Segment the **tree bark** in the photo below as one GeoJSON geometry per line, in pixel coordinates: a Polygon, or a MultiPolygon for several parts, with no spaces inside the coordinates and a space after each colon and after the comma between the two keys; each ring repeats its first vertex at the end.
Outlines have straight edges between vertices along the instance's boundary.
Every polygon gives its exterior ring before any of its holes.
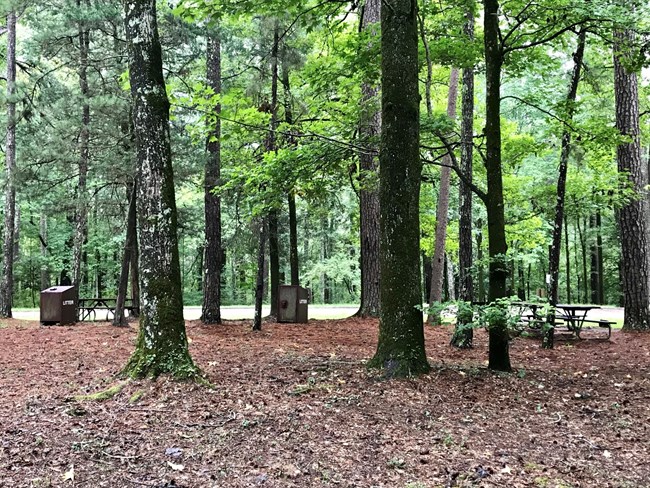
{"type": "Polygon", "coordinates": [[[16,79],[16,15],[14,11],[10,11],[7,16],[7,67],[6,71],[7,79],[7,127],[5,156],[6,180],[4,213],[3,264],[0,291],[0,317],[12,318],[14,255],[16,197],[15,179],[16,163],[16,79]]]}
{"type": "MultiPolygon", "coordinates": [[[[486,74],[486,122],[484,132],[486,140],[486,148],[487,198],[486,205],[488,225],[489,274],[488,301],[493,302],[507,296],[507,280],[508,274],[503,193],[501,147],[500,102],[501,70],[504,58],[503,50],[500,44],[499,13],[499,5],[497,0],[484,0],[484,35],[486,74]]],[[[489,324],[489,370],[511,371],[509,352],[509,336],[504,311],[500,318],[489,324]]]]}
{"type": "Polygon", "coordinates": [[[622,268],[622,284],[625,312],[623,330],[650,330],[650,296],[648,250],[648,223],[644,204],[645,192],[642,166],[639,119],[639,102],[637,72],[628,72],[626,63],[634,36],[633,32],[617,30],[614,34],[614,62],[615,80],[616,126],[620,133],[630,139],[617,147],[617,157],[618,171],[626,177],[631,188],[636,192],[638,197],[621,207],[617,214],[620,233],[622,268]]]}
{"type": "Polygon", "coordinates": [[[273,209],[269,212],[268,219],[269,260],[270,274],[270,289],[271,293],[270,300],[270,318],[276,318],[278,313],[278,293],[280,281],[279,238],[279,224],[278,211],[273,209]]]}
{"type": "Polygon", "coordinates": [[[597,257],[599,274],[598,287],[598,304],[605,304],[604,283],[604,266],[602,234],[602,226],[601,215],[600,211],[596,211],[596,234],[597,232],[596,241],[597,257]]]}
{"type": "MultiPolygon", "coordinates": [[[[276,209],[272,209],[267,216],[269,251],[270,281],[270,317],[273,318],[277,317],[280,264],[279,266],[279,262],[278,213],[276,209]]],[[[271,54],[271,114],[270,129],[267,140],[266,147],[267,151],[277,151],[277,139],[276,132],[279,124],[278,117],[278,75],[279,31],[279,22],[275,20],[273,43],[271,54]]]]}
{"type": "MultiPolygon", "coordinates": [[[[81,283],[82,253],[86,234],[88,205],[87,198],[87,178],[89,159],[89,143],[90,135],[89,128],[90,122],[89,87],[87,74],[90,39],[90,31],[83,19],[78,25],[79,49],[79,61],[78,76],[82,100],[81,121],[81,130],[79,136],[79,153],[77,195],[73,244],[72,282],[79,294],[81,283]]],[[[77,8],[88,8],[90,4],[89,0],[77,0],[77,8]]]]}
{"type": "MultiPolygon", "coordinates": [[[[290,189],[287,196],[289,219],[289,251],[290,273],[290,279],[291,285],[297,286],[300,284],[299,275],[299,261],[298,248],[297,225],[296,198],[294,190],[290,189]]],[[[282,82],[284,89],[285,122],[292,128],[293,123],[293,116],[289,72],[286,60],[283,57],[282,72],[282,82]]],[[[295,145],[295,139],[291,135],[289,143],[295,145]]]]}
{"type": "Polygon", "coordinates": [[[297,240],[297,220],[296,207],[295,194],[291,191],[288,196],[289,222],[289,246],[290,262],[291,284],[295,286],[300,285],[299,274],[298,241],[297,240]]]}
{"type": "MultiPolygon", "coordinates": [[[[552,242],[549,254],[549,273],[550,277],[549,292],[549,302],[553,307],[557,305],[558,301],[560,260],[561,256],[562,230],[564,215],[567,171],[571,147],[571,132],[566,124],[563,129],[557,187],[555,215],[552,237],[552,242]]],[[[575,105],[580,78],[585,47],[586,31],[582,28],[578,35],[578,41],[576,50],[573,56],[574,66],[566,101],[566,119],[568,124],[572,121],[575,110],[575,105]]],[[[547,316],[546,336],[542,343],[543,347],[552,347],[553,341],[548,336],[554,333],[555,317],[555,311],[551,308],[547,316]]]]}
{"type": "Polygon", "coordinates": [[[129,49],[129,68],[131,91],[134,108],[134,128],[136,139],[138,170],[137,210],[139,222],[141,254],[141,302],[140,327],[135,350],[123,371],[125,375],[137,377],[156,377],[163,373],[178,378],[194,378],[199,373],[189,354],[184,320],[177,232],[177,221],[169,126],[169,105],[162,68],[162,55],[157,25],[155,0],[124,0],[125,26],[129,49]]]}
{"type": "Polygon", "coordinates": [[[419,152],[419,116],[417,2],[413,0],[385,0],[381,13],[382,91],[382,123],[380,161],[380,208],[391,210],[380,213],[380,264],[381,282],[380,289],[381,313],[377,351],[367,366],[384,369],[387,377],[415,375],[428,372],[430,368],[426,358],[422,313],[417,307],[421,305],[421,292],[419,202],[422,165],[419,152]]]}
{"type": "MultiPolygon", "coordinates": [[[[443,285],[445,261],[445,249],[448,220],[449,200],[451,171],[450,166],[452,162],[450,155],[446,155],[443,160],[443,165],[440,170],[440,177],[439,194],[437,203],[434,252],[432,259],[432,266],[431,287],[429,299],[429,306],[443,301],[443,285]]],[[[459,73],[459,69],[455,67],[451,70],[447,103],[447,116],[451,119],[455,119],[457,102],[459,73]]],[[[427,322],[431,325],[436,321],[435,314],[428,314],[427,322]]]]}
{"type": "MultiPolygon", "coordinates": [[[[459,190],[459,295],[459,300],[470,303],[474,300],[474,288],[472,272],[473,262],[472,213],[472,202],[473,194],[469,185],[461,180],[459,190]]],[[[473,174],[474,86],[474,68],[470,67],[463,70],[462,81],[461,159],[460,164],[463,171],[471,183],[473,174]]],[[[451,340],[453,346],[461,348],[471,348],[473,341],[473,329],[469,327],[462,327],[466,324],[457,319],[457,325],[451,340]]],[[[474,14],[473,9],[469,9],[465,26],[465,33],[469,40],[474,38],[474,14]]]]}
{"type": "Polygon", "coordinates": [[[134,244],[134,234],[136,227],[136,220],[137,216],[136,212],[137,184],[134,184],[130,196],[127,220],[125,244],[123,252],[121,268],[113,324],[115,326],[125,326],[128,324],[125,313],[125,303],[128,290],[129,275],[129,271],[134,244]]]}
{"type": "Polygon", "coordinates": [[[48,251],[47,248],[48,232],[47,217],[43,212],[40,216],[39,228],[40,238],[40,254],[41,258],[40,271],[40,285],[42,291],[50,287],[50,275],[47,263],[47,255],[48,251]]]}
{"type": "MultiPolygon", "coordinates": [[[[221,221],[221,198],[213,191],[220,185],[221,165],[221,122],[220,118],[221,108],[221,103],[217,102],[214,107],[215,118],[210,120],[210,129],[208,133],[207,149],[208,153],[205,168],[204,179],[205,247],[203,263],[203,299],[201,321],[206,324],[221,324],[221,273],[224,265],[223,261],[221,221]]],[[[216,96],[221,96],[221,60],[220,37],[216,32],[208,37],[207,54],[207,82],[216,96]]]]}
{"type": "Polygon", "coordinates": [[[485,273],[483,261],[484,257],[483,244],[482,221],[477,222],[477,227],[476,240],[478,268],[477,272],[478,288],[478,302],[486,302],[485,287],[485,273]]]}
{"type": "Polygon", "coordinates": [[[259,228],[259,238],[257,262],[257,269],[255,293],[255,306],[253,326],[253,331],[260,331],[262,328],[262,310],[264,291],[264,268],[267,226],[265,219],[260,219],[259,228]]]}
{"type": "Polygon", "coordinates": [[[593,304],[601,304],[599,294],[600,271],[598,265],[599,264],[598,257],[598,249],[596,233],[597,228],[596,223],[596,215],[591,215],[589,219],[589,225],[592,237],[590,244],[590,302],[593,304]]]}
{"type": "MultiPolygon", "coordinates": [[[[140,284],[139,261],[139,243],[137,229],[137,218],[136,221],[132,222],[133,227],[132,231],[133,241],[133,247],[131,255],[130,275],[131,277],[131,289],[132,311],[131,316],[138,319],[140,315],[140,284]]],[[[137,205],[136,207],[136,213],[137,211],[137,205]]]]}
{"type": "MultiPolygon", "coordinates": [[[[363,149],[359,156],[360,242],[361,290],[360,307],[356,315],[362,317],[378,317],[380,312],[380,298],[379,231],[380,209],[378,183],[378,171],[379,167],[378,152],[378,141],[381,131],[381,112],[379,108],[379,98],[380,88],[371,81],[365,81],[362,85],[361,111],[359,132],[360,136],[360,143],[363,149]]],[[[381,10],[381,0],[369,0],[365,4],[361,21],[362,30],[374,32],[380,30],[381,10]]]]}
{"type": "Polygon", "coordinates": [[[572,295],[571,292],[571,276],[570,253],[570,248],[568,228],[568,220],[565,215],[564,219],[565,237],[565,258],[566,280],[566,290],[567,294],[566,299],[566,303],[570,304],[572,295]]]}

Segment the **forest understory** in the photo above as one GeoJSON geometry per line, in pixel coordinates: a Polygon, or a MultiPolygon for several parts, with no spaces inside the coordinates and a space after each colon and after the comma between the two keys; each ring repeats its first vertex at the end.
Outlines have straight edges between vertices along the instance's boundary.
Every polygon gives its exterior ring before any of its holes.
{"type": "Polygon", "coordinates": [[[364,368],[376,347],[378,325],[376,320],[351,319],[335,321],[312,321],[306,325],[265,324],[263,332],[251,333],[249,321],[208,327],[192,321],[187,323],[191,354],[213,386],[172,382],[167,380],[119,382],[115,377],[135,346],[136,328],[115,328],[106,323],[89,323],[60,327],[42,327],[36,322],[8,320],[0,321],[0,487],[295,487],[320,486],[355,487],[647,487],[650,483],[650,369],[650,336],[613,332],[611,340],[558,341],[554,350],[541,350],[538,338],[518,338],[511,343],[513,374],[496,374],[486,371],[487,335],[479,330],[472,351],[459,351],[448,346],[451,327],[427,327],[424,334],[433,372],[418,379],[387,381],[364,368]],[[75,399],[116,385],[124,387],[104,401],[75,399]]]}

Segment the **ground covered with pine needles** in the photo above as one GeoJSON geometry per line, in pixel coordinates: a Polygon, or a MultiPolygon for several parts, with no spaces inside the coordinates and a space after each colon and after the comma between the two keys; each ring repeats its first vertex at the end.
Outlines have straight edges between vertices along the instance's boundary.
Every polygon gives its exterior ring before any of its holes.
{"type": "Polygon", "coordinates": [[[427,327],[426,338],[432,373],[417,379],[387,381],[364,367],[376,348],[377,321],[350,319],[337,321],[312,321],[306,325],[266,324],[260,333],[251,332],[249,322],[232,322],[217,327],[188,322],[191,352],[213,387],[165,380],[121,382],[115,378],[134,348],[135,328],[118,329],[106,323],[85,323],[61,327],[40,327],[38,323],[14,320],[0,321],[0,487],[311,487],[650,487],[650,336],[614,332],[610,341],[591,338],[578,342],[558,341],[554,350],[540,350],[538,338],[516,338],[511,345],[513,374],[494,374],[486,370],[487,336],[479,331],[472,351],[460,351],[449,347],[450,327],[427,327]]]}

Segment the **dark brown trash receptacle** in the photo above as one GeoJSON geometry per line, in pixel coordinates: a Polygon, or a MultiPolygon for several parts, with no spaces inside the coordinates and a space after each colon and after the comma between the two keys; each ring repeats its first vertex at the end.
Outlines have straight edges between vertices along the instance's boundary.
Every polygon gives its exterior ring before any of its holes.
{"type": "Polygon", "coordinates": [[[280,285],[278,293],[278,322],[293,323],[308,323],[308,311],[309,293],[308,289],[299,286],[289,285],[280,285]]]}
{"type": "Polygon", "coordinates": [[[53,325],[57,323],[61,325],[76,323],[77,294],[74,286],[54,286],[42,291],[40,295],[40,321],[42,325],[53,325]]]}

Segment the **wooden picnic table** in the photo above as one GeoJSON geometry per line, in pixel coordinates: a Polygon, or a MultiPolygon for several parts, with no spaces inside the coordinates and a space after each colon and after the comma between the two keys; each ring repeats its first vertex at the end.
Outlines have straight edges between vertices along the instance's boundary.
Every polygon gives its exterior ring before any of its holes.
{"type": "MultiPolygon", "coordinates": [[[[78,300],[77,313],[78,321],[90,320],[91,316],[93,321],[96,320],[97,311],[106,311],[106,321],[110,320],[111,313],[114,318],[117,298],[81,298],[78,300]]],[[[135,311],[137,307],[133,306],[131,299],[126,299],[124,307],[131,315],[135,311]]]]}
{"type": "Polygon", "coordinates": [[[566,322],[567,327],[571,332],[575,333],[576,337],[580,338],[580,333],[584,324],[587,320],[587,315],[590,310],[602,308],[599,306],[589,305],[556,304],[556,316],[562,319],[566,322]]]}

